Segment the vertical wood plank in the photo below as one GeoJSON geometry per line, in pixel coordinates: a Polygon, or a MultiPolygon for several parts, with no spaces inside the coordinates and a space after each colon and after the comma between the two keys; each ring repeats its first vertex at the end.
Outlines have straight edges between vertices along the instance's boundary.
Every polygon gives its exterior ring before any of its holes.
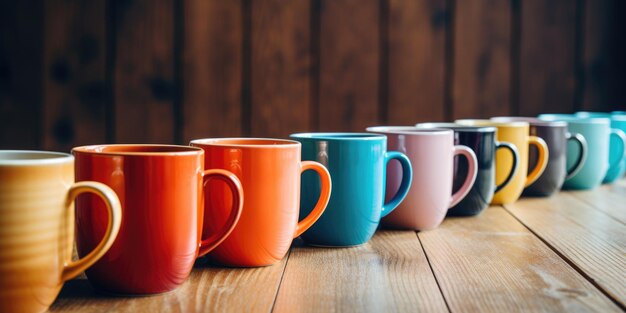
{"type": "Polygon", "coordinates": [[[388,50],[388,92],[387,123],[391,125],[412,125],[417,122],[432,121],[442,121],[445,117],[444,102],[446,49],[445,38],[449,23],[449,12],[445,0],[420,0],[416,1],[390,0],[389,5],[388,50]]]}
{"type": "Polygon", "coordinates": [[[379,10],[379,2],[375,0],[320,0],[320,29],[319,128],[324,131],[364,131],[365,127],[380,123],[378,102],[379,96],[379,82],[380,42],[379,25],[380,21],[379,10]]]}
{"type": "Polygon", "coordinates": [[[251,22],[251,130],[252,136],[269,137],[284,137],[294,132],[310,130],[310,102],[311,98],[310,89],[311,85],[310,12],[311,4],[307,1],[293,1],[269,0],[267,1],[252,1],[251,22]]]}
{"type": "Polygon", "coordinates": [[[0,148],[7,149],[30,149],[41,148],[40,129],[42,91],[43,59],[41,54],[43,47],[43,2],[39,0],[29,1],[0,1],[0,148]]]}
{"type": "Polygon", "coordinates": [[[44,63],[45,67],[44,84],[44,148],[50,150],[69,151],[73,146],[102,143],[106,142],[106,126],[105,107],[108,103],[105,77],[106,55],[106,1],[73,0],[69,1],[45,1],[45,40],[44,63]]]}
{"type": "Polygon", "coordinates": [[[276,300],[274,312],[447,312],[446,306],[416,235],[414,231],[383,231],[378,233],[367,243],[358,247],[342,248],[319,248],[297,245],[292,250],[276,300]]]}
{"type": "Polygon", "coordinates": [[[570,112],[574,110],[574,100],[576,73],[576,63],[575,58],[576,52],[576,1],[564,0],[545,1],[541,0],[523,0],[521,4],[521,37],[519,101],[521,115],[534,116],[541,113],[554,112],[570,112]]]}
{"type": "Polygon", "coordinates": [[[486,118],[492,116],[511,114],[511,52],[512,2],[496,0],[478,0],[476,1],[457,1],[454,10],[454,46],[452,90],[452,119],[465,118],[486,118]]]}
{"type": "Polygon", "coordinates": [[[611,39],[612,45],[610,53],[611,65],[612,70],[611,77],[609,94],[611,105],[611,110],[617,110],[626,111],[626,74],[626,58],[623,57],[626,55],[626,36],[623,35],[626,33],[626,19],[622,17],[626,16],[626,1],[615,0],[611,8],[613,13],[612,18],[612,35],[611,39]]]}
{"type": "Polygon", "coordinates": [[[125,143],[174,143],[175,111],[174,104],[177,91],[174,76],[174,0],[116,0],[114,7],[115,39],[114,97],[115,101],[115,141],[125,143]]]}
{"type": "Polygon", "coordinates": [[[183,94],[183,137],[185,142],[198,138],[215,137],[231,137],[242,136],[242,63],[243,21],[242,0],[229,1],[213,0],[191,0],[184,3],[183,94]]]}
{"type": "MultiPolygon", "coordinates": [[[[620,312],[621,310],[567,263],[501,207],[490,207],[479,216],[471,218],[447,218],[438,229],[424,232],[418,234],[443,293],[452,312],[553,312],[557,311],[570,312],[620,312]]],[[[544,219],[548,224],[554,224],[553,220],[544,219]]]]}

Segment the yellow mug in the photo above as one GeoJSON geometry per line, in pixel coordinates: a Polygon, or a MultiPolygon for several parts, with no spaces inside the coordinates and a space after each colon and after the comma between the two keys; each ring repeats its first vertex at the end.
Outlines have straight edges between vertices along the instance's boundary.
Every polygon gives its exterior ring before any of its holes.
{"type": "Polygon", "coordinates": [[[74,183],[74,156],[63,153],[32,151],[0,150],[0,312],[42,312],[47,310],[58,294],[64,282],[76,276],[100,259],[112,245],[120,228],[121,220],[121,212],[120,203],[115,193],[108,186],[95,182],[86,182],[74,183]],[[73,201],[78,195],[85,192],[94,193],[103,199],[108,210],[108,226],[101,242],[96,248],[83,258],[76,261],[71,261],[74,236],[74,210],[73,201]]]}
{"type": "MultiPolygon", "coordinates": [[[[456,123],[471,126],[491,126],[497,128],[497,140],[503,142],[508,142],[514,144],[519,151],[518,169],[511,180],[509,184],[496,193],[493,198],[491,204],[507,204],[515,202],[521,195],[525,187],[529,186],[537,180],[545,170],[549,156],[549,152],[546,144],[544,140],[538,137],[529,135],[529,123],[519,121],[511,122],[499,122],[483,119],[462,119],[455,121],[456,123]],[[528,174],[529,160],[529,145],[535,145],[538,150],[538,161],[534,168],[528,174]]],[[[514,165],[514,161],[511,154],[502,149],[496,152],[496,184],[501,184],[507,177],[514,165]]]]}

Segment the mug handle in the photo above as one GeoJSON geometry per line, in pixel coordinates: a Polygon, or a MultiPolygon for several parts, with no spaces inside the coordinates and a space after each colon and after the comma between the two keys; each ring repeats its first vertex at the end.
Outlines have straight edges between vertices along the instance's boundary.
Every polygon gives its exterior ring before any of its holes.
{"type": "Polygon", "coordinates": [[[543,173],[547,165],[549,157],[549,153],[547,145],[543,139],[539,137],[535,136],[529,136],[529,145],[535,145],[538,149],[538,159],[537,163],[535,167],[528,175],[526,179],[525,187],[527,187],[536,181],[543,173]]]}
{"type": "Polygon", "coordinates": [[[460,145],[456,145],[454,148],[454,156],[461,155],[465,156],[469,164],[468,169],[468,173],[463,184],[457,192],[452,195],[451,202],[449,208],[453,207],[466,197],[469,192],[473,186],[475,182],[477,176],[477,172],[478,168],[476,155],[471,149],[466,146],[460,145]]]}
{"type": "Polygon", "coordinates": [[[74,261],[66,262],[61,275],[61,280],[66,281],[75,277],[99,260],[110,248],[113,244],[120,229],[122,217],[121,204],[116,194],[111,188],[104,184],[98,182],[88,181],[73,183],[69,190],[66,201],[66,208],[73,209],[72,205],[77,196],[85,192],[89,192],[94,194],[101,198],[104,202],[108,212],[108,225],[102,240],[94,249],[81,259],[74,261]]]}
{"type": "Polygon", "coordinates": [[[512,179],[516,173],[518,169],[519,161],[519,153],[517,149],[513,144],[506,142],[496,142],[496,150],[503,148],[508,150],[511,152],[513,159],[513,163],[509,172],[509,174],[505,180],[500,184],[496,186],[494,193],[499,191],[510,183],[512,179]]]}
{"type": "Polygon", "coordinates": [[[612,170],[614,167],[619,166],[622,161],[626,158],[626,135],[622,130],[613,128],[611,130],[611,136],[616,136],[621,141],[622,145],[622,157],[618,159],[615,163],[609,165],[609,169],[607,172],[612,170]]]}
{"type": "Polygon", "coordinates": [[[571,133],[567,132],[566,137],[567,141],[572,140],[579,145],[580,151],[578,158],[573,167],[567,170],[567,174],[565,180],[569,179],[576,175],[582,168],[587,158],[588,150],[587,142],[584,136],[578,133],[571,133]]]}
{"type": "MultiPolygon", "coordinates": [[[[395,209],[404,199],[407,195],[412,182],[412,167],[409,159],[404,153],[394,151],[390,151],[385,153],[384,159],[385,161],[385,169],[390,160],[394,159],[398,160],[401,164],[402,168],[402,180],[398,191],[397,192],[388,203],[383,204],[381,215],[381,218],[385,217],[395,209]]],[[[383,196],[385,193],[383,189],[383,196]]]]}
{"type": "MultiPolygon", "coordinates": [[[[225,170],[219,169],[211,169],[203,172],[203,189],[206,188],[206,183],[211,179],[217,179],[223,181],[229,188],[233,196],[233,204],[228,218],[226,222],[219,231],[200,241],[198,257],[202,257],[214,249],[228,237],[237,224],[241,215],[243,206],[243,189],[240,181],[234,173],[225,170]]],[[[207,194],[206,189],[203,194],[207,194]]]]}
{"type": "Polygon", "coordinates": [[[297,224],[296,230],[293,238],[296,238],[311,227],[321,216],[328,204],[331,194],[332,184],[330,175],[327,169],[320,163],[312,161],[301,161],[301,173],[308,170],[314,170],[320,176],[321,184],[321,190],[319,199],[312,211],[303,219],[297,224]]]}

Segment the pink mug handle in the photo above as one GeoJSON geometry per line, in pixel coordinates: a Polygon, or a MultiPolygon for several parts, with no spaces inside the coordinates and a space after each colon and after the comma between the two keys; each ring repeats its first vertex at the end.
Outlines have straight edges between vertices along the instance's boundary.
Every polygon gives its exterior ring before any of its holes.
{"type": "Polygon", "coordinates": [[[477,159],[475,153],[471,149],[466,146],[460,145],[456,145],[454,148],[454,156],[461,155],[465,156],[468,161],[468,173],[462,186],[457,192],[452,195],[451,202],[449,208],[453,207],[466,197],[469,192],[473,186],[475,182],[477,175],[477,159]]]}

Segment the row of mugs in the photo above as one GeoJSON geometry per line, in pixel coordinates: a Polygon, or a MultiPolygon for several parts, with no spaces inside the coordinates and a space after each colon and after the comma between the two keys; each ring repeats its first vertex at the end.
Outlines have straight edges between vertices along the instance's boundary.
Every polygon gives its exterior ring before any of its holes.
{"type": "MultiPolygon", "coordinates": [[[[624,170],[624,133],[610,128],[608,118],[585,117],[580,115],[544,115],[537,119],[503,117],[490,120],[460,120],[453,124],[430,123],[407,127],[370,127],[367,133],[304,133],[291,135],[291,140],[239,138],[193,140],[190,146],[152,145],[99,145],[74,148],[72,154],[29,151],[0,151],[0,247],[0,308],[4,311],[44,311],[54,299],[63,282],[86,270],[89,281],[101,291],[120,294],[149,294],[169,291],[180,285],[188,276],[197,257],[206,255],[214,262],[228,266],[261,266],[273,264],[284,258],[294,237],[301,236],[308,244],[322,246],[352,246],[368,242],[380,224],[386,227],[422,230],[437,227],[446,215],[476,215],[491,203],[511,203],[523,193],[547,196],[571,182],[570,188],[591,188],[605,180],[621,176],[624,170]],[[75,236],[80,259],[70,263],[75,236]],[[76,211],[69,209],[76,198],[76,211]],[[574,144],[573,148],[566,147],[568,140],[574,144]]],[[[625,120],[616,115],[610,118],[623,128],[625,120]]]]}

